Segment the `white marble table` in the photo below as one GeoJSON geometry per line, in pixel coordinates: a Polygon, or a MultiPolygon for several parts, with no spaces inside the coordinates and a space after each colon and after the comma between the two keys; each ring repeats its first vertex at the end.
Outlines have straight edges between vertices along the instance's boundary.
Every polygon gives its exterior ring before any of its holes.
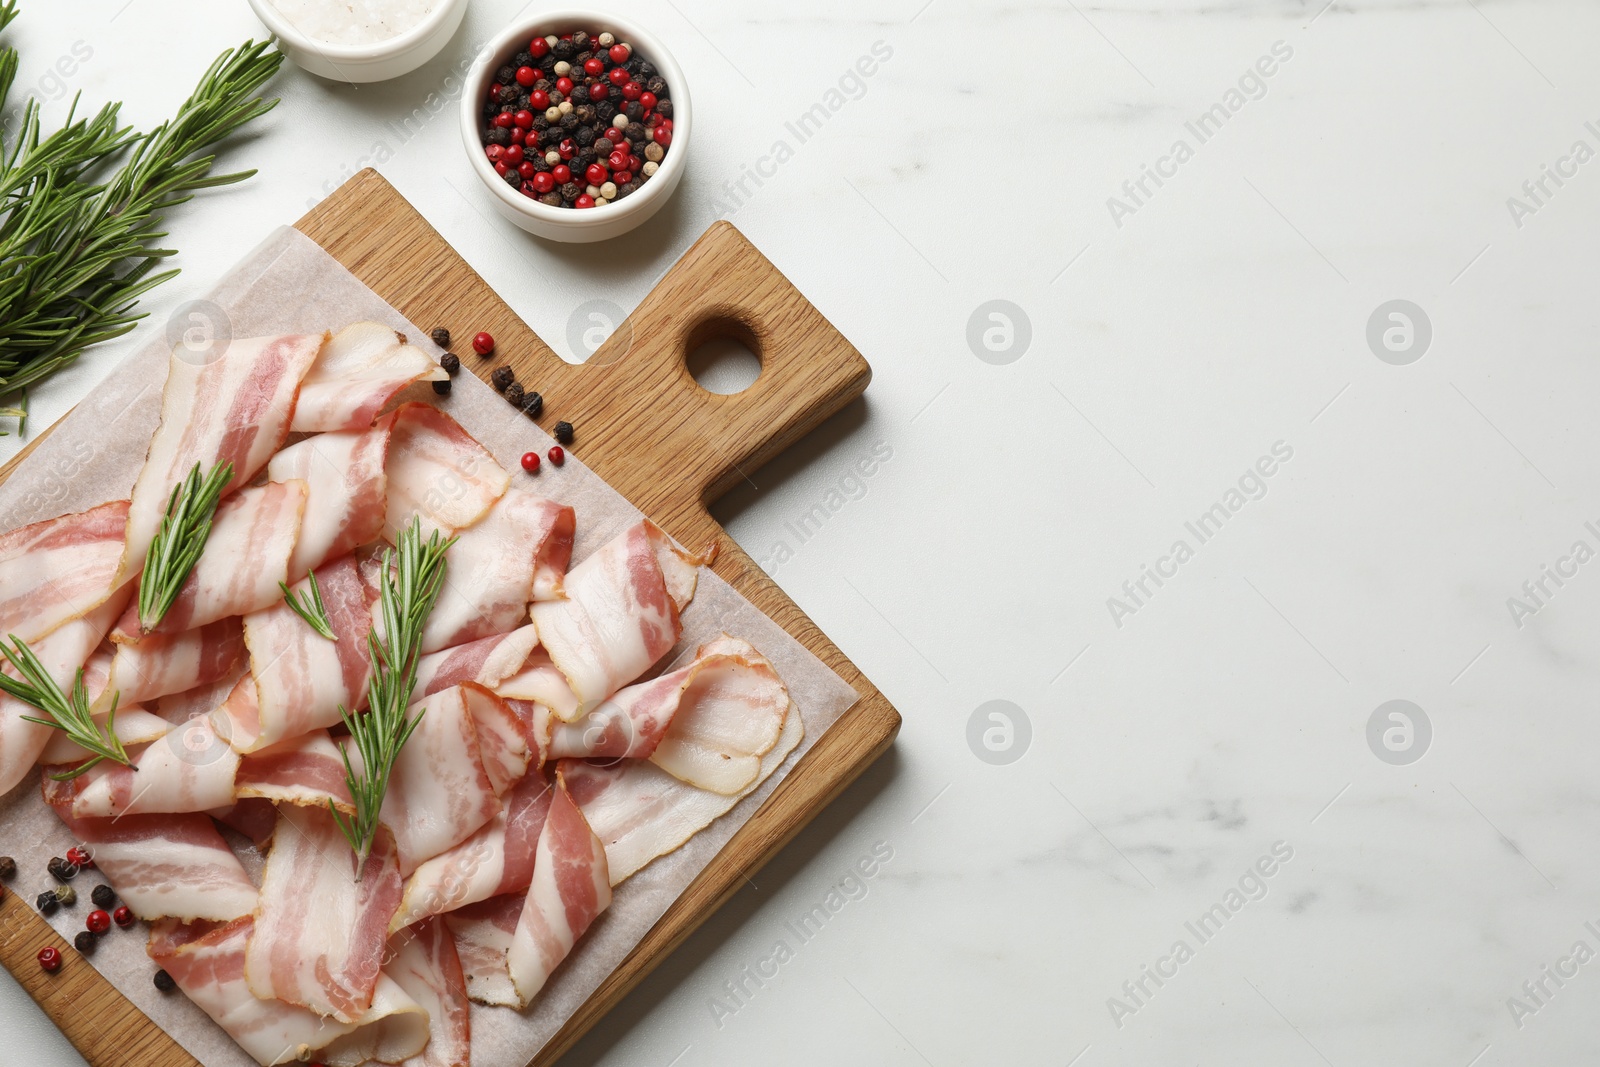
{"type": "MultiPolygon", "coordinates": [[[[869,394],[718,507],[732,532],[905,713],[899,744],[571,1055],[573,1064],[1378,1064],[1447,1066],[1593,1063],[1600,989],[1600,794],[1600,564],[1595,245],[1600,228],[1600,80],[1592,56],[1600,9],[1574,1],[1091,4],[821,3],[789,8],[684,0],[614,4],[664,36],[690,72],[699,118],[693,166],[671,209],[633,239],[586,250],[543,245],[494,223],[459,154],[453,110],[401,123],[519,5],[478,0],[445,56],[408,79],[356,91],[285,71],[282,108],[228,159],[263,172],[172,217],[183,277],[146,302],[154,323],[365,162],[378,166],[557,349],[579,304],[600,296],[629,308],[713,217],[731,217],[874,363],[869,394]],[[828,118],[802,143],[788,125],[819,102],[828,118]],[[891,54],[859,83],[839,79],[874,48],[891,54]]],[[[68,10],[25,0],[22,84],[40,86],[52,57],[92,50],[64,82],[91,102],[119,96],[140,124],[165,116],[217,50],[259,30],[242,1],[86,0],[68,10]]],[[[8,981],[0,979],[9,1063],[80,1063],[8,981]]],[[[53,418],[92,387],[128,340],[39,391],[35,419],[53,418]]]]}

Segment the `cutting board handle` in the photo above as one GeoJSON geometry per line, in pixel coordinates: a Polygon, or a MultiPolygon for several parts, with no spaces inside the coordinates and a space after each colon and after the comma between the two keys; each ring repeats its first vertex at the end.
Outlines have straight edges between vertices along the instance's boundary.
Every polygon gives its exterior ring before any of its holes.
{"type": "Polygon", "coordinates": [[[673,483],[679,496],[686,480],[696,487],[706,505],[866,389],[872,371],[864,358],[740,232],[724,220],[711,226],[581,369],[603,381],[601,395],[638,397],[622,416],[591,438],[590,451],[621,452],[630,462],[661,463],[659,484],[673,483]],[[728,396],[711,393],[696,382],[688,369],[688,356],[705,341],[725,336],[742,341],[761,361],[760,376],[745,390],[728,396]]]}

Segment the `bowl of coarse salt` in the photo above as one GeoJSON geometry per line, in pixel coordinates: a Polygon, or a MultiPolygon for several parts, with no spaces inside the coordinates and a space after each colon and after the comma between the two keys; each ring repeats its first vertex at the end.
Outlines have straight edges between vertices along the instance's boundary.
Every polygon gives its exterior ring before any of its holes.
{"type": "Polygon", "coordinates": [[[459,27],[469,0],[248,0],[256,15],[277,38],[281,49],[296,64],[311,73],[332,80],[354,83],[377,82],[409,73],[437,55],[459,27]]]}

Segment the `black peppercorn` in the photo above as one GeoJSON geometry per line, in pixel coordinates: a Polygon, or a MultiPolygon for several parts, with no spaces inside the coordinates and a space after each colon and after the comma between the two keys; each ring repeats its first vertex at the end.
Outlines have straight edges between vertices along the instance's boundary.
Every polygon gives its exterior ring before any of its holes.
{"type": "Polygon", "coordinates": [[[616,144],[609,135],[597,137],[593,144],[596,151],[607,155],[616,147],[616,144]]]}
{"type": "Polygon", "coordinates": [[[433,341],[442,348],[449,348],[451,337],[449,330],[443,327],[437,327],[431,331],[430,336],[433,341]]]}
{"type": "Polygon", "coordinates": [[[446,352],[442,356],[440,362],[441,368],[451,375],[455,375],[460,370],[460,361],[458,356],[453,353],[446,352]]]}
{"type": "Polygon", "coordinates": [[[520,407],[523,401],[524,390],[521,384],[514,381],[507,385],[504,391],[504,395],[507,402],[514,406],[520,407]]]}
{"type": "Polygon", "coordinates": [[[672,103],[669,99],[661,98],[658,101],[654,109],[655,114],[659,115],[662,119],[671,119],[673,112],[673,107],[672,103]]]}
{"type": "Polygon", "coordinates": [[[628,126],[624,132],[628,141],[636,144],[644,142],[648,136],[648,129],[641,123],[633,120],[628,126]]]}
{"type": "Polygon", "coordinates": [[[434,392],[438,395],[443,396],[450,395],[452,387],[452,380],[448,378],[432,382],[434,392]]]}
{"type": "Polygon", "coordinates": [[[512,59],[512,63],[517,67],[526,66],[533,67],[536,63],[530,51],[525,49],[515,54],[512,59]]]}
{"type": "Polygon", "coordinates": [[[596,105],[597,118],[604,123],[609,124],[616,115],[617,111],[616,105],[607,99],[596,105]]]}
{"type": "Polygon", "coordinates": [[[563,93],[556,89],[552,88],[547,94],[551,105],[558,105],[565,101],[566,97],[563,93]]]}
{"type": "Polygon", "coordinates": [[[647,80],[654,78],[658,72],[656,67],[646,59],[639,58],[636,73],[641,77],[647,80]]]}
{"type": "Polygon", "coordinates": [[[536,391],[525,393],[521,408],[524,414],[533,419],[537,419],[543,411],[543,399],[541,394],[536,391]]]}
{"type": "Polygon", "coordinates": [[[531,127],[535,131],[542,133],[550,128],[550,122],[541,111],[534,116],[531,127]]]}
{"type": "Polygon", "coordinates": [[[566,135],[564,130],[557,124],[550,124],[548,128],[542,132],[540,140],[547,148],[557,147],[559,143],[566,135]]]}
{"type": "Polygon", "coordinates": [[[510,366],[500,366],[491,373],[491,383],[496,390],[503,392],[514,382],[514,372],[510,366]]]}
{"type": "Polygon", "coordinates": [[[569,134],[580,126],[580,122],[574,113],[568,112],[561,117],[560,122],[561,127],[569,133],[569,134]]]}
{"type": "Polygon", "coordinates": [[[664,79],[658,76],[654,76],[649,78],[644,88],[659,98],[667,92],[667,84],[664,79]]]}
{"type": "Polygon", "coordinates": [[[176,982],[166,970],[162,969],[155,972],[153,980],[155,986],[161,993],[168,993],[172,991],[176,988],[176,982]]]}
{"type": "Polygon", "coordinates": [[[637,79],[646,61],[641,57],[636,54],[632,54],[622,65],[627,71],[637,79]]]}
{"type": "Polygon", "coordinates": [[[96,937],[86,929],[77,933],[74,939],[74,946],[82,955],[91,955],[96,947],[96,937]]]}
{"type": "Polygon", "coordinates": [[[574,108],[574,113],[578,116],[580,123],[588,125],[594,124],[597,120],[596,110],[594,106],[590,104],[581,104],[574,108]]]}
{"type": "Polygon", "coordinates": [[[508,86],[502,85],[497,96],[498,101],[503,105],[508,105],[514,103],[518,96],[518,89],[514,86],[508,86]]]}
{"type": "Polygon", "coordinates": [[[574,131],[573,138],[575,143],[581,147],[586,148],[594,144],[596,139],[594,129],[590,126],[585,126],[581,125],[574,131]]]}
{"type": "Polygon", "coordinates": [[[571,41],[575,48],[584,51],[588,51],[591,46],[591,40],[590,36],[586,31],[578,30],[573,33],[571,41]]]}
{"type": "Polygon", "coordinates": [[[36,909],[44,916],[48,917],[54,914],[59,906],[59,902],[54,891],[45,891],[36,897],[36,909]]]}
{"type": "Polygon", "coordinates": [[[624,106],[623,113],[629,118],[631,122],[638,122],[642,120],[644,113],[643,105],[638,101],[629,101],[624,106]]]}
{"type": "Polygon", "coordinates": [[[548,78],[539,78],[531,88],[536,91],[541,91],[548,94],[553,91],[554,81],[548,78]]]}
{"type": "Polygon", "coordinates": [[[564,421],[559,421],[554,428],[554,435],[557,441],[564,445],[570,445],[574,438],[574,427],[570,422],[564,421]]]}
{"type": "Polygon", "coordinates": [[[552,47],[552,53],[556,59],[570,61],[578,50],[571,40],[558,40],[552,47]]]}
{"type": "Polygon", "coordinates": [[[630,195],[638,190],[640,184],[637,179],[632,179],[618,188],[618,196],[619,199],[630,195]]]}
{"type": "Polygon", "coordinates": [[[549,207],[557,208],[561,207],[563,202],[559,193],[552,191],[538,197],[539,202],[549,207]]]}
{"type": "Polygon", "coordinates": [[[575,181],[572,181],[561,185],[560,190],[562,197],[565,201],[575,201],[578,197],[584,193],[584,188],[575,181]]]}
{"type": "Polygon", "coordinates": [[[63,883],[70,880],[76,876],[78,872],[77,867],[61,857],[53,857],[47,864],[47,872],[58,881],[63,883]]]}
{"type": "Polygon", "coordinates": [[[0,856],[0,880],[4,880],[9,881],[15,877],[17,870],[17,866],[15,860],[9,856],[0,856]]]}
{"type": "Polygon", "coordinates": [[[513,83],[516,71],[511,65],[506,65],[499,68],[496,75],[496,80],[503,85],[513,83]]]}
{"type": "Polygon", "coordinates": [[[77,901],[77,895],[75,890],[69,885],[62,885],[54,891],[57,900],[61,905],[69,907],[74,906],[77,901]]]}
{"type": "Polygon", "coordinates": [[[575,55],[571,61],[573,68],[580,69],[584,66],[588,59],[593,58],[594,53],[586,48],[575,55]]]}
{"type": "Polygon", "coordinates": [[[96,886],[91,893],[91,900],[98,909],[110,910],[116,902],[116,895],[109,885],[102,884],[96,886]]]}
{"type": "Polygon", "coordinates": [[[520,186],[522,180],[518,171],[513,168],[509,168],[502,177],[505,182],[514,188],[520,186]]]}

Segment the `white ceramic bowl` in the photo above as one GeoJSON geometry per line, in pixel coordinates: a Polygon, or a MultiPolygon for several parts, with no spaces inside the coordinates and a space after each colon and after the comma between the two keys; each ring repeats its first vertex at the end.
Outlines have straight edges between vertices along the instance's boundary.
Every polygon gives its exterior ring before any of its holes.
{"type": "Polygon", "coordinates": [[[314,38],[299,30],[268,0],[248,0],[257,16],[278,40],[280,49],[295,63],[312,74],[340,82],[365,83],[387,80],[411,72],[437,55],[458,29],[467,8],[468,0],[443,0],[417,25],[397,36],[374,44],[360,45],[334,44],[314,38]]]}
{"type": "Polygon", "coordinates": [[[460,108],[461,133],[471,168],[485,186],[497,210],[513,224],[540,237],[568,243],[587,243],[609,239],[634,229],[661,209],[677,186],[684,172],[691,130],[691,106],[686,81],[675,59],[660,41],[627,19],[589,11],[568,10],[546,13],[510,27],[483,48],[466,75],[460,108]],[[667,83],[673,107],[673,139],[656,174],[631,195],[600,207],[585,209],[557,208],[546,206],[510,187],[496,172],[486,156],[481,139],[481,109],[496,70],[534,37],[565,33],[580,29],[593,33],[609,32],[633,46],[635,53],[653,64],[667,83]]]}

